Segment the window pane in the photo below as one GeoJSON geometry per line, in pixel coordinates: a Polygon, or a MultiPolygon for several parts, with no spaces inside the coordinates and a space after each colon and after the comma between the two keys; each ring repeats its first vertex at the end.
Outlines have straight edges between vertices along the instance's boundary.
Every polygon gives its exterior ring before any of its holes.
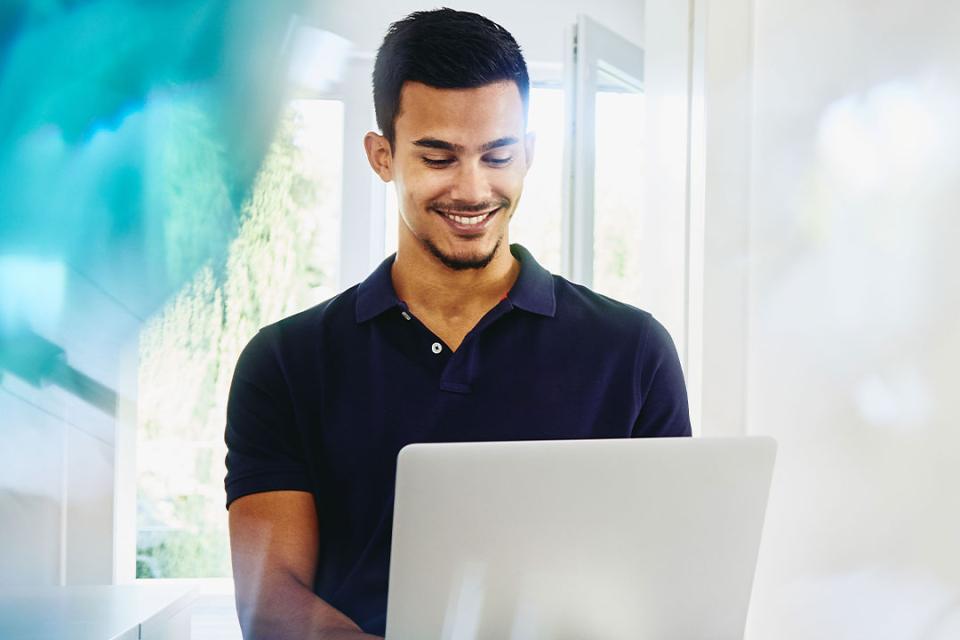
{"type": "Polygon", "coordinates": [[[596,144],[594,246],[594,290],[614,298],[638,306],[642,306],[641,294],[644,275],[641,270],[639,244],[642,232],[645,169],[643,165],[644,97],[642,93],[620,83],[601,72],[599,85],[601,89],[596,96],[596,144]]]}
{"type": "Polygon", "coordinates": [[[530,93],[529,130],[536,134],[534,161],[527,175],[521,201],[511,223],[510,232],[511,242],[519,243],[529,249],[538,262],[553,273],[561,273],[561,207],[564,130],[563,124],[564,112],[563,90],[557,88],[533,87],[530,93]]]}
{"type": "Polygon", "coordinates": [[[235,363],[241,349],[260,327],[334,295],[338,254],[343,114],[342,102],[330,100],[299,100],[291,102],[242,210],[239,229],[222,264],[210,262],[145,325],[140,337],[137,433],[137,485],[138,495],[137,578],[222,577],[230,574],[223,482],[225,449],[223,441],[226,397],[235,363]]]}

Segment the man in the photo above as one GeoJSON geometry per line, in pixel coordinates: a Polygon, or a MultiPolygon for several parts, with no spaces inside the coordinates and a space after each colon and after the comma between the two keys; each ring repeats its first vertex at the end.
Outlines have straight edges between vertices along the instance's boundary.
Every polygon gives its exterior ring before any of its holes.
{"type": "Polygon", "coordinates": [[[368,133],[363,141],[372,169],[397,189],[400,218],[398,250],[361,284],[309,310],[262,329],[243,352],[236,369],[228,406],[226,484],[238,609],[246,637],[367,639],[384,633],[396,455],[410,442],[690,436],[686,394],[677,354],[666,331],[649,314],[598,295],[543,270],[524,248],[508,243],[508,224],[517,207],[535,142],[525,129],[529,80],[519,47],[507,31],[479,15],[446,9],[414,14],[392,25],[378,53],[374,73],[374,97],[380,134],[368,133]]]}

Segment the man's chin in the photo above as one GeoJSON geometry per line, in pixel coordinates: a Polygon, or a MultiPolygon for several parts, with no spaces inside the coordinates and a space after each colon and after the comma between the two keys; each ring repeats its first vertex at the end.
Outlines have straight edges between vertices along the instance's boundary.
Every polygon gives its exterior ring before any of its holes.
{"type": "Polygon", "coordinates": [[[457,271],[461,271],[475,269],[482,269],[490,264],[501,244],[501,238],[496,244],[492,250],[488,253],[478,253],[471,255],[457,255],[446,253],[429,240],[425,240],[424,244],[433,256],[449,269],[457,271]]]}

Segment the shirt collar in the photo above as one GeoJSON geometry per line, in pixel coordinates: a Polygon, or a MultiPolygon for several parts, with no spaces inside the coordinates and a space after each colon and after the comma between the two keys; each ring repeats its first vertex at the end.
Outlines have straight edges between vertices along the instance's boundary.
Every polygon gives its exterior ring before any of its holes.
{"type": "MultiPolygon", "coordinates": [[[[537,262],[525,248],[518,244],[512,244],[509,249],[521,266],[519,275],[513,287],[507,295],[507,299],[516,307],[536,314],[553,317],[556,311],[556,303],[553,276],[537,262]]],[[[356,322],[362,323],[402,304],[395,292],[392,281],[391,270],[395,258],[395,253],[384,260],[358,287],[356,307],[356,322]]]]}
{"type": "Polygon", "coordinates": [[[393,254],[385,259],[358,287],[356,306],[356,323],[362,323],[390,309],[400,305],[400,301],[396,295],[392,282],[391,270],[396,254],[393,254]]]}
{"type": "Polygon", "coordinates": [[[514,306],[530,312],[549,317],[554,317],[556,310],[554,279],[551,273],[542,267],[533,257],[526,248],[518,244],[511,244],[511,252],[521,265],[520,273],[513,287],[507,296],[514,306]]]}

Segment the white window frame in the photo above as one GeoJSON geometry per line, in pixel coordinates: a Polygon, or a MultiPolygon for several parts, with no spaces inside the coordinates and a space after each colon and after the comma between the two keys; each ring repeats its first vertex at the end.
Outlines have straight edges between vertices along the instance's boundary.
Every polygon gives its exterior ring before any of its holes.
{"type": "Polygon", "coordinates": [[[642,48],[603,26],[586,15],[580,14],[576,23],[567,32],[564,67],[567,92],[566,140],[564,147],[564,170],[562,254],[562,273],[569,279],[589,287],[593,284],[595,198],[596,95],[599,89],[599,77],[601,70],[642,91],[644,78],[644,53],[642,48]]]}
{"type": "Polygon", "coordinates": [[[368,131],[377,131],[372,93],[371,81],[375,55],[367,52],[353,53],[348,63],[344,81],[340,88],[340,94],[345,106],[341,207],[340,248],[338,282],[340,291],[364,280],[383,259],[385,248],[385,214],[386,184],[370,168],[363,146],[363,138],[368,131]]]}

